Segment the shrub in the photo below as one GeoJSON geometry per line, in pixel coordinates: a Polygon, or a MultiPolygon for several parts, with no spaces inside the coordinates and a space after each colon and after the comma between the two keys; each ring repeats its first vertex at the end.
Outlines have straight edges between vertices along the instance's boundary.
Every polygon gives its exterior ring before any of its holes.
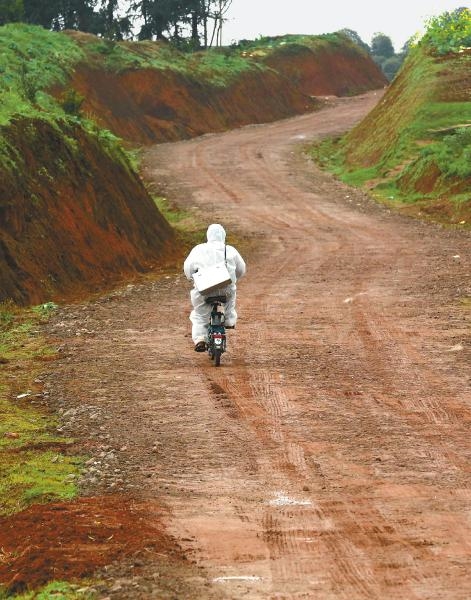
{"type": "Polygon", "coordinates": [[[466,8],[461,8],[451,12],[446,12],[438,16],[429,19],[426,24],[427,28],[421,43],[429,46],[439,55],[444,55],[450,53],[456,53],[465,48],[471,47],[471,11],[466,8]]]}
{"type": "Polygon", "coordinates": [[[423,150],[423,154],[432,158],[439,168],[441,172],[447,176],[461,178],[465,179],[471,177],[471,128],[468,127],[464,128],[458,128],[453,134],[445,136],[440,144],[434,144],[423,150]]]}
{"type": "Polygon", "coordinates": [[[59,103],[62,108],[64,112],[70,115],[79,116],[81,107],[84,101],[84,96],[80,95],[75,89],[71,88],[63,92],[59,103]]]}
{"type": "Polygon", "coordinates": [[[40,88],[38,84],[38,81],[33,72],[29,72],[25,62],[21,62],[19,70],[19,80],[18,85],[19,91],[23,99],[33,104],[37,103],[36,102],[36,95],[40,88]]]}

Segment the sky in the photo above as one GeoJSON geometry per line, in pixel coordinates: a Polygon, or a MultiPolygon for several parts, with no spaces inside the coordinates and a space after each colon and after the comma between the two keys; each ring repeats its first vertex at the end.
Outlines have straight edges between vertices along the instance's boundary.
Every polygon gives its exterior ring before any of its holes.
{"type": "Polygon", "coordinates": [[[227,20],[223,30],[223,43],[228,44],[241,39],[255,39],[261,35],[266,36],[289,34],[305,34],[314,35],[333,32],[345,28],[356,31],[365,42],[369,44],[374,34],[379,31],[390,37],[397,52],[401,50],[404,43],[416,33],[423,30],[424,21],[429,17],[464,6],[471,7],[467,0],[392,0],[385,2],[378,0],[287,0],[232,0],[232,4],[226,16],[227,20]]]}

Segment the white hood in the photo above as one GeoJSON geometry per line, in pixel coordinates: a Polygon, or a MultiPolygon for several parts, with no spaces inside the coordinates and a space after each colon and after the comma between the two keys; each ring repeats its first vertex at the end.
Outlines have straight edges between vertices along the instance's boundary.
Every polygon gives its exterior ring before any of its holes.
{"type": "Polygon", "coordinates": [[[222,225],[218,224],[212,224],[208,227],[207,234],[207,238],[208,242],[220,242],[225,243],[226,233],[222,225]]]}

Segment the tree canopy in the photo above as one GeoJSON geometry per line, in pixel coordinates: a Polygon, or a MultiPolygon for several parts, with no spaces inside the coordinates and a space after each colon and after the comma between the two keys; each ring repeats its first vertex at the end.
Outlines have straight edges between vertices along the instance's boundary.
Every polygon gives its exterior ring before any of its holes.
{"type": "Polygon", "coordinates": [[[377,56],[381,56],[385,58],[389,58],[393,57],[395,53],[393,45],[390,37],[382,33],[375,33],[372,39],[371,44],[371,53],[377,56]]]}
{"type": "Polygon", "coordinates": [[[233,0],[46,0],[0,0],[0,25],[10,22],[20,21],[56,30],[73,29],[94,33],[111,39],[122,39],[129,38],[135,30],[139,39],[167,39],[175,42],[182,43],[188,40],[193,48],[210,46],[216,44],[221,44],[221,33],[226,14],[233,0]]]}
{"type": "Polygon", "coordinates": [[[356,31],[346,28],[343,29],[339,31],[339,33],[343,33],[345,35],[351,40],[369,53],[370,52],[370,48],[368,44],[362,40],[362,39],[356,31]]]}

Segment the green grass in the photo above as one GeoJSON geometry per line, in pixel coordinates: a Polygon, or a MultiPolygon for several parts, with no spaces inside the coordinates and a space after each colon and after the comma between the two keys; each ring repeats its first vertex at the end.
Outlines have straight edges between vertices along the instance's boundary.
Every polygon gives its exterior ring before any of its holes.
{"type": "Polygon", "coordinates": [[[40,27],[14,24],[0,26],[0,54],[1,58],[0,75],[0,124],[8,123],[14,114],[28,114],[33,115],[56,106],[53,100],[46,94],[46,90],[55,85],[65,84],[75,65],[85,57],[81,48],[65,35],[50,32],[40,27]]]}
{"type": "Polygon", "coordinates": [[[0,600],[5,600],[9,599],[18,600],[92,600],[97,597],[95,594],[85,591],[81,591],[84,586],[77,584],[73,584],[66,582],[59,581],[50,583],[40,589],[32,591],[27,591],[19,594],[11,595],[6,592],[2,592],[0,587],[0,600]]]}
{"type": "Polygon", "coordinates": [[[167,44],[147,41],[139,42],[116,42],[94,38],[90,36],[74,38],[86,54],[88,60],[98,67],[114,72],[119,72],[136,69],[142,69],[171,70],[184,73],[186,69],[185,55],[177,51],[167,44]]]}
{"type": "Polygon", "coordinates": [[[157,207],[161,213],[166,219],[169,223],[175,226],[180,225],[184,228],[189,219],[193,219],[192,213],[184,209],[180,208],[175,205],[170,203],[167,198],[159,196],[154,196],[153,199],[157,207]]]}
{"type": "MultiPolygon", "coordinates": [[[[420,204],[420,212],[427,211],[427,202],[432,207],[443,206],[443,219],[469,227],[471,171],[471,131],[462,125],[471,124],[471,103],[466,99],[466,79],[471,67],[471,55],[459,53],[438,59],[422,45],[412,51],[398,76],[381,101],[362,122],[341,138],[324,140],[307,150],[313,159],[352,186],[367,186],[375,198],[395,206],[420,204]]],[[[434,210],[434,218],[442,220],[438,210],[434,210]]]]}
{"type": "Polygon", "coordinates": [[[348,38],[344,35],[340,33],[330,33],[328,34],[316,35],[290,34],[278,36],[262,36],[254,40],[241,40],[237,45],[233,45],[232,48],[245,51],[252,51],[264,49],[267,51],[273,51],[291,46],[297,47],[304,46],[314,49],[320,49],[331,45],[338,46],[344,46],[345,42],[348,38]]]}
{"type": "Polygon", "coordinates": [[[74,480],[78,475],[82,462],[80,458],[74,458],[50,451],[43,452],[33,451],[25,451],[20,453],[10,454],[0,458],[2,467],[0,477],[0,496],[2,500],[1,515],[11,514],[22,510],[33,503],[42,503],[60,500],[70,500],[77,495],[77,490],[74,480]]]}
{"type": "Polygon", "coordinates": [[[172,203],[167,198],[153,195],[153,199],[157,207],[166,220],[171,224],[175,231],[180,242],[182,248],[188,251],[195,245],[206,240],[202,238],[202,232],[205,227],[198,215],[191,211],[182,208],[172,203]]]}
{"type": "Polygon", "coordinates": [[[54,356],[54,352],[39,335],[39,325],[54,309],[55,304],[49,303],[30,309],[19,309],[9,302],[0,306],[0,440],[0,514],[5,515],[20,511],[32,503],[71,499],[77,493],[75,481],[80,472],[83,461],[80,457],[65,455],[60,451],[72,441],[60,436],[55,432],[59,424],[57,418],[48,411],[33,403],[38,401],[40,388],[34,381],[44,367],[44,360],[54,356]]]}
{"type": "Polygon", "coordinates": [[[198,55],[190,56],[188,65],[190,69],[194,68],[197,77],[207,81],[216,86],[223,87],[229,85],[239,77],[243,72],[253,71],[257,72],[266,69],[262,65],[248,60],[238,54],[230,52],[225,49],[220,50],[214,49],[198,55]]]}
{"type": "MultiPolygon", "coordinates": [[[[425,168],[431,164],[436,164],[441,173],[446,177],[465,179],[471,177],[471,128],[458,128],[453,134],[444,136],[442,140],[433,143],[422,150],[416,163],[415,167],[420,169],[420,167],[425,168]]],[[[471,114],[471,102],[469,108],[471,114]]]]}
{"type": "Polygon", "coordinates": [[[230,84],[243,72],[264,69],[261,65],[242,57],[240,53],[230,48],[216,48],[189,53],[180,51],[168,44],[147,41],[141,42],[123,42],[119,43],[93,39],[87,36],[77,39],[84,51],[96,65],[113,72],[123,72],[127,70],[146,69],[153,69],[161,71],[167,70],[178,73],[187,78],[196,79],[209,84],[223,87],[230,84]]]}

